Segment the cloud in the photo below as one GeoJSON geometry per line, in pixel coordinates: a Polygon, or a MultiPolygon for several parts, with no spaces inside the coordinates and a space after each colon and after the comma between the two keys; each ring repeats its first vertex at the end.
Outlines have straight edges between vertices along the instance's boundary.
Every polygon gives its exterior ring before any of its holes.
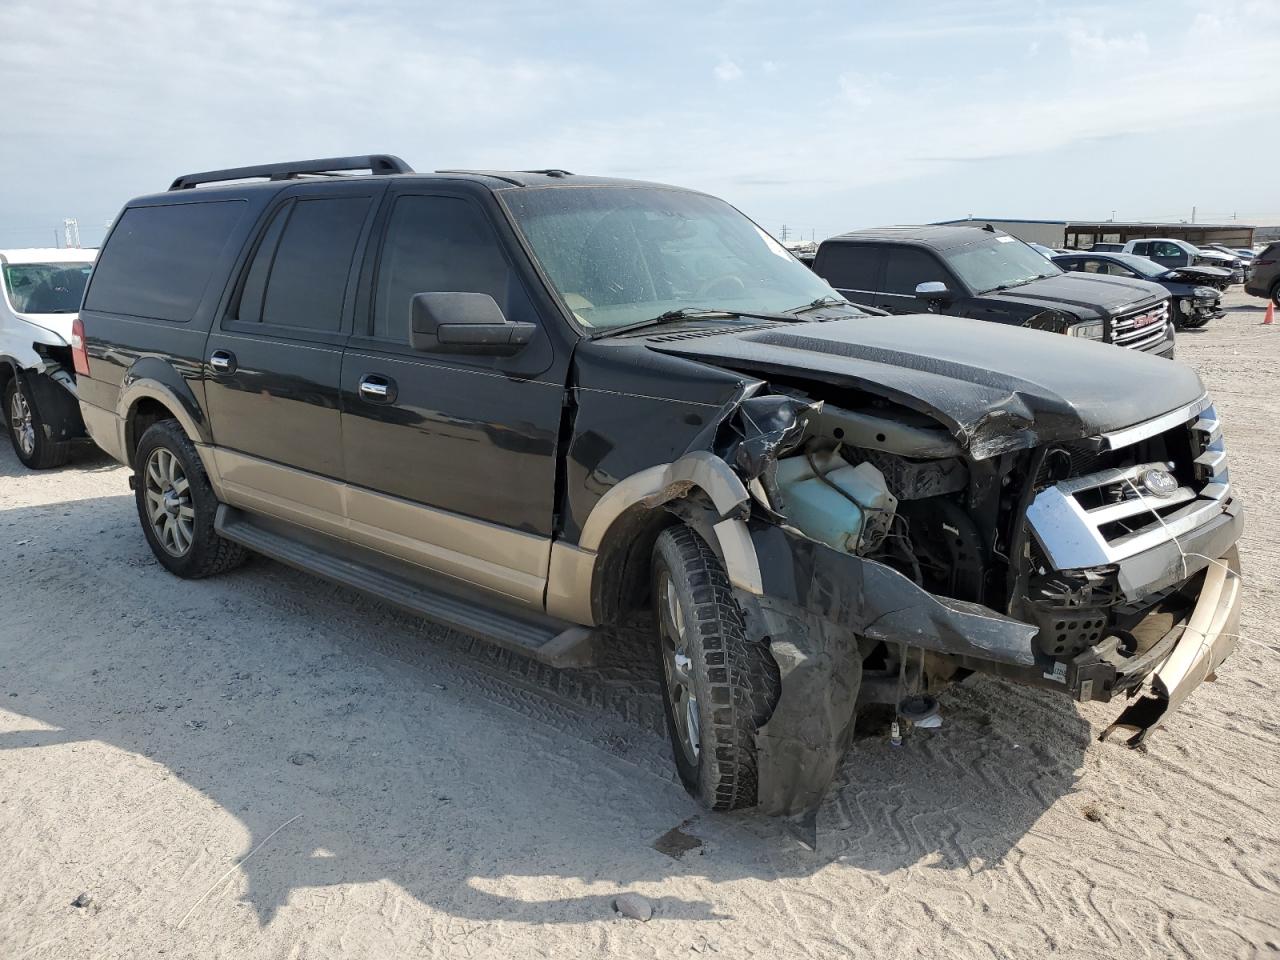
{"type": "MultiPolygon", "coordinates": [[[[911,181],[946,204],[958,190],[999,189],[988,168],[1081,148],[1102,139],[1235,123],[1236,136],[1253,138],[1258,118],[1270,109],[1280,4],[1221,0],[1194,16],[1172,17],[1163,0],[1116,4],[1074,0],[1065,16],[1047,1],[994,0],[978,9],[949,0],[870,8],[855,20],[837,0],[819,0],[787,12],[758,0],[704,6],[661,0],[639,7],[611,8],[583,0],[480,0],[440,13],[409,0],[367,0],[357,7],[332,0],[169,0],[162,13],[130,0],[0,1],[0,33],[15,39],[0,60],[0,89],[20,91],[22,106],[6,114],[7,141],[25,148],[0,152],[0,195],[7,217],[0,234],[21,228],[44,242],[65,215],[100,224],[129,196],[159,188],[183,171],[299,157],[391,150],[419,167],[544,167],[665,180],[727,194],[745,205],[828,207],[832,183],[846,189],[911,181]]],[[[1164,153],[1156,175],[1193,183],[1214,147],[1208,143],[1164,153]]],[[[1272,194],[1211,202],[1277,208],[1280,197],[1272,194]]],[[[1245,189],[1231,178],[1214,178],[1212,190],[1245,189]]]]}
{"type": "Polygon", "coordinates": [[[1070,55],[1076,60],[1111,62],[1133,57],[1146,57],[1150,52],[1149,42],[1146,34],[1140,30],[1126,37],[1116,36],[1107,36],[1100,31],[1092,30],[1080,25],[1072,25],[1067,31],[1066,38],[1070,55]]]}
{"type": "Polygon", "coordinates": [[[741,68],[732,60],[726,57],[722,56],[719,62],[714,69],[714,75],[718,81],[725,83],[733,82],[742,78],[743,72],[741,68]]]}

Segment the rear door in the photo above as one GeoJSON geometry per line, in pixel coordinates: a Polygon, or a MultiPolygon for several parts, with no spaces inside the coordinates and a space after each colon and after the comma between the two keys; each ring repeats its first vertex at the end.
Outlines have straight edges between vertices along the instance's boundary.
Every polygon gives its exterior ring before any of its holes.
{"type": "Polygon", "coordinates": [[[881,288],[885,258],[884,246],[865,243],[827,242],[821,246],[814,265],[814,271],[851,302],[875,306],[881,288]]]}
{"type": "Polygon", "coordinates": [[[553,521],[558,433],[563,410],[568,355],[557,356],[532,297],[529,273],[492,198],[461,187],[405,184],[391,189],[361,293],[368,302],[342,365],[342,437],[351,534],[367,546],[536,608],[542,606],[553,521]],[[490,294],[509,320],[539,324],[537,336],[516,355],[505,357],[414,351],[409,345],[410,303],[415,293],[467,292],[490,294]]]}
{"type": "Polygon", "coordinates": [[[237,504],[318,527],[340,524],[342,464],[339,387],[342,352],[351,327],[358,258],[371,227],[376,200],[386,186],[373,182],[347,185],[305,184],[283,191],[263,218],[205,347],[206,395],[215,453],[229,498],[237,504]]]}
{"type": "MultiPolygon", "coordinates": [[[[906,245],[889,247],[880,294],[872,305],[896,314],[929,313],[929,303],[916,296],[915,291],[918,284],[926,282],[941,282],[945,284],[954,299],[962,296],[962,291],[956,279],[932,250],[906,245]]],[[[952,312],[944,305],[943,312],[952,312]]]]}

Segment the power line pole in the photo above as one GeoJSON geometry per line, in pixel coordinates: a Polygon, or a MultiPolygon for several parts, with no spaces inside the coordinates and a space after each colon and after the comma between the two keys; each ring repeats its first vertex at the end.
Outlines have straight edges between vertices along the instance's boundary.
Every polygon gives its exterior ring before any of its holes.
{"type": "Polygon", "coordinates": [[[64,246],[68,248],[80,248],[80,240],[78,226],[78,221],[74,218],[65,218],[63,224],[64,246]]]}

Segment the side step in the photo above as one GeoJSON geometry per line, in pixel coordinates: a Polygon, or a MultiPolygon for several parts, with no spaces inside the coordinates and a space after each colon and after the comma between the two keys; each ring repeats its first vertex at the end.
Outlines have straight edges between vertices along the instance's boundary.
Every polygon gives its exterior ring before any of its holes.
{"type": "Polygon", "coordinates": [[[215,520],[215,530],[224,537],[272,559],[379,598],[405,610],[527,656],[557,668],[588,665],[594,661],[596,630],[540,615],[526,615],[420,583],[374,565],[372,553],[312,531],[298,531],[298,537],[277,528],[273,521],[262,522],[239,510],[220,503],[215,520]]]}

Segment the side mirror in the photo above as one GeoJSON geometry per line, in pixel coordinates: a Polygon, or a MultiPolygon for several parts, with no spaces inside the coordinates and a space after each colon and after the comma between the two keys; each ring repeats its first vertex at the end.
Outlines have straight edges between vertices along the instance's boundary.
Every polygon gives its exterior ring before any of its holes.
{"type": "Polygon", "coordinates": [[[508,356],[516,353],[533,339],[537,329],[534,324],[508,321],[492,296],[480,293],[458,292],[437,292],[414,294],[411,304],[410,345],[414,350],[430,352],[508,356]]]}
{"type": "Polygon", "coordinates": [[[945,283],[938,281],[929,281],[918,284],[915,290],[915,296],[928,302],[931,310],[951,299],[951,294],[945,283]]]}

